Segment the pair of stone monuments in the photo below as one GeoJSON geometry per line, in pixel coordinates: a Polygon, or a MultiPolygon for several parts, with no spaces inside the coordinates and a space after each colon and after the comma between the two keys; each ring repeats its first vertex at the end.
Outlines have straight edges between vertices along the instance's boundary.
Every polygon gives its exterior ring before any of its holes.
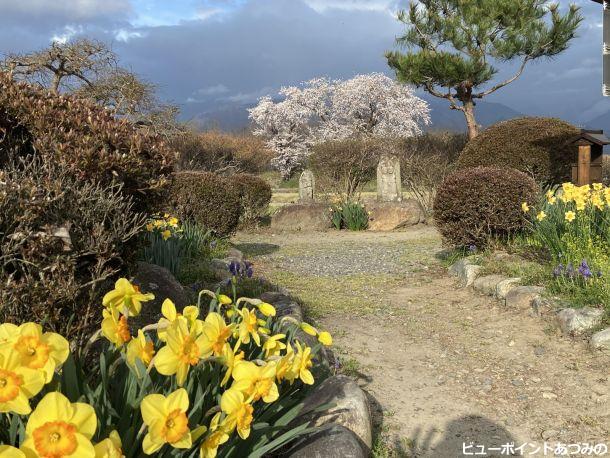
{"type": "MultiPolygon", "coordinates": [[[[380,160],[377,169],[377,196],[379,201],[384,202],[398,202],[402,201],[402,192],[401,181],[400,162],[398,158],[394,156],[383,156],[380,160]]],[[[306,170],[302,172],[299,181],[299,199],[301,203],[312,203],[315,199],[315,176],[311,170],[306,170]]]]}

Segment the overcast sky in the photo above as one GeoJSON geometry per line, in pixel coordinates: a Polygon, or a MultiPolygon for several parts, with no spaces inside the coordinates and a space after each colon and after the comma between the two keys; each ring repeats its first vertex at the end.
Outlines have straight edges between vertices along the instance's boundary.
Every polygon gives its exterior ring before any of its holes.
{"type": "MultiPolygon", "coordinates": [[[[389,73],[383,52],[393,49],[395,38],[402,30],[395,18],[396,10],[407,5],[405,1],[387,0],[0,0],[0,52],[21,52],[39,49],[54,40],[66,40],[83,34],[109,42],[120,57],[121,63],[159,86],[162,98],[180,105],[188,112],[234,103],[250,103],[267,94],[273,94],[280,86],[294,84],[318,76],[345,78],[358,74],[379,71],[389,73]]],[[[521,79],[486,100],[504,104],[525,114],[559,116],[574,122],[583,122],[610,110],[610,99],[601,97],[601,5],[588,0],[576,0],[586,18],[569,50],[555,59],[530,65],[521,79]]],[[[513,68],[504,66],[499,77],[508,76],[513,68]]],[[[561,0],[564,10],[570,2],[561,0]]]]}

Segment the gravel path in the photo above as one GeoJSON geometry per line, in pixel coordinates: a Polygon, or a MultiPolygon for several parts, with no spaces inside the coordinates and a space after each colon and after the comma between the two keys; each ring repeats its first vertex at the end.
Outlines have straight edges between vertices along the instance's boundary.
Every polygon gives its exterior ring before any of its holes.
{"type": "MultiPolygon", "coordinates": [[[[546,444],[586,442],[610,444],[610,355],[590,352],[583,341],[564,338],[547,322],[507,308],[487,297],[480,296],[468,289],[457,289],[436,258],[441,249],[438,235],[429,227],[419,226],[408,231],[388,234],[334,232],[306,234],[238,234],[236,241],[252,258],[258,272],[300,297],[319,325],[333,332],[337,350],[347,372],[354,376],[370,395],[381,439],[376,443],[375,456],[462,457],[462,443],[495,447],[511,442],[542,447],[546,444]]],[[[532,448],[523,449],[523,456],[555,456],[532,448]]],[[[488,452],[487,456],[508,456],[499,452],[488,452]]]]}

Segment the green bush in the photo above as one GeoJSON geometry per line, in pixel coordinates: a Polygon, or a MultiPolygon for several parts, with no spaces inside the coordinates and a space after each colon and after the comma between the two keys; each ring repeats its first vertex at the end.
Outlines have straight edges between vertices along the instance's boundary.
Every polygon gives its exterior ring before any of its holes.
{"type": "Polygon", "coordinates": [[[57,95],[45,90],[22,83],[14,82],[8,74],[0,72],[0,168],[7,162],[12,154],[23,156],[34,153],[64,166],[65,171],[81,181],[98,182],[102,184],[121,183],[125,193],[133,197],[137,208],[144,210],[153,206],[167,184],[175,161],[175,154],[163,144],[160,138],[143,132],[126,120],[116,118],[113,112],[88,101],[71,96],[57,95]]]}
{"type": "Polygon", "coordinates": [[[459,170],[449,175],[438,189],[434,204],[434,216],[439,230],[445,241],[453,247],[468,247],[473,245],[479,248],[485,247],[491,238],[503,240],[526,228],[527,221],[521,208],[522,202],[534,202],[540,190],[534,180],[524,173],[513,169],[492,167],[479,167],[459,170]]]}
{"type": "Polygon", "coordinates": [[[33,320],[43,322],[48,329],[64,334],[78,343],[89,337],[99,324],[100,291],[105,285],[105,281],[119,272],[134,258],[137,251],[137,236],[144,224],[144,216],[134,212],[132,199],[124,195],[119,185],[92,184],[70,177],[63,165],[47,163],[40,159],[8,162],[0,173],[0,282],[0,322],[20,323],[33,320]]]}
{"type": "Polygon", "coordinates": [[[577,147],[570,142],[581,131],[572,125],[559,119],[551,118],[525,117],[502,122],[489,127],[468,143],[459,158],[458,167],[465,168],[483,166],[496,166],[513,168],[524,172],[533,177],[539,184],[555,184],[571,180],[571,166],[577,147]]]}
{"type": "Polygon", "coordinates": [[[229,179],[210,172],[176,172],[170,187],[167,199],[167,208],[172,210],[181,220],[194,222],[199,225],[213,230],[218,236],[226,236],[235,232],[243,212],[239,188],[232,185],[229,179]]]}
{"type": "Polygon", "coordinates": [[[321,191],[337,194],[348,198],[360,191],[362,186],[375,177],[376,172],[380,157],[385,150],[387,145],[384,141],[377,139],[348,139],[321,143],[315,146],[309,159],[309,166],[312,170],[316,178],[316,185],[321,191]]]}
{"type": "Polygon", "coordinates": [[[237,174],[230,177],[231,184],[237,188],[240,194],[243,211],[241,219],[241,225],[245,227],[256,225],[262,217],[266,216],[272,197],[272,192],[271,187],[263,178],[248,174],[237,174]]]}

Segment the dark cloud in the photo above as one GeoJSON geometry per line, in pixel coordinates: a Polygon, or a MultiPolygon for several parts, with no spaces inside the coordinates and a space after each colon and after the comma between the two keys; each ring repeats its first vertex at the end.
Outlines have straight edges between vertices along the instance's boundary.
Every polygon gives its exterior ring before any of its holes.
{"type": "MultiPolygon", "coordinates": [[[[181,104],[187,117],[223,105],[248,103],[280,87],[324,75],[333,78],[347,78],[356,74],[388,70],[383,54],[393,48],[395,37],[401,33],[401,28],[391,12],[399,2],[392,0],[234,0],[224,3],[231,6],[224,14],[202,14],[222,6],[224,2],[212,1],[201,2],[201,7],[193,11],[193,21],[186,17],[175,25],[135,28],[129,23],[136,23],[133,5],[124,0],[77,0],[80,10],[62,7],[66,2],[61,2],[49,9],[47,0],[24,0],[18,7],[13,0],[0,0],[0,52],[35,49],[48,43],[51,37],[66,33],[87,34],[112,42],[123,63],[159,86],[163,98],[181,104]]],[[[521,79],[491,97],[489,101],[502,103],[522,113],[559,116],[576,122],[610,110],[610,104],[601,94],[601,6],[588,0],[580,0],[586,19],[570,49],[553,60],[530,65],[521,79]]],[[[510,76],[515,66],[501,65],[498,78],[510,76]]]]}

